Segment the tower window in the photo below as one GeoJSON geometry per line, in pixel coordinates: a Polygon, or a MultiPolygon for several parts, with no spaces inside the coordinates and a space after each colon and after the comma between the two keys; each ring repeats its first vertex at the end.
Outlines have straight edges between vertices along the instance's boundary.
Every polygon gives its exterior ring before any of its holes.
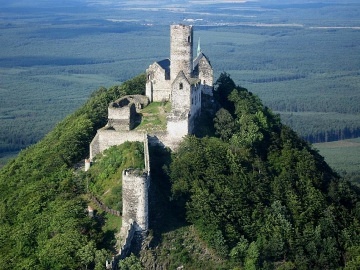
{"type": "Polygon", "coordinates": [[[189,35],[188,37],[188,43],[192,42],[191,41],[191,37],[189,35]]]}
{"type": "Polygon", "coordinates": [[[180,90],[183,89],[183,83],[181,83],[180,82],[179,87],[180,90]]]}

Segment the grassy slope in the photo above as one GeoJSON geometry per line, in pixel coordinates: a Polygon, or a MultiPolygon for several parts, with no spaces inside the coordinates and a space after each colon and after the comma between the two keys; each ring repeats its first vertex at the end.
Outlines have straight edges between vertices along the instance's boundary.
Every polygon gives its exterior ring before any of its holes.
{"type": "Polygon", "coordinates": [[[100,154],[95,157],[96,161],[85,175],[89,188],[89,192],[96,196],[99,200],[112,209],[121,211],[122,207],[121,203],[122,171],[128,168],[136,168],[143,169],[144,167],[143,145],[139,142],[126,142],[119,146],[114,146],[106,150],[101,154],[100,154]]]}
{"type": "Polygon", "coordinates": [[[142,119],[141,123],[136,128],[137,130],[150,132],[155,130],[157,131],[162,130],[160,131],[165,131],[167,122],[166,116],[170,111],[171,107],[171,103],[167,102],[166,103],[158,102],[153,102],[146,107],[141,111],[142,119]]]}

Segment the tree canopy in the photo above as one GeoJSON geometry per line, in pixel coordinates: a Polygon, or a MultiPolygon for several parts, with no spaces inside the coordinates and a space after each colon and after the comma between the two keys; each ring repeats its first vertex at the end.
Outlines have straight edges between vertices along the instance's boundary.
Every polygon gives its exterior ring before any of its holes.
{"type": "Polygon", "coordinates": [[[259,98],[243,88],[235,86],[228,74],[221,74],[216,96],[222,107],[215,115],[214,124],[218,138],[212,137],[198,138],[191,136],[187,137],[173,156],[170,171],[173,198],[184,211],[187,221],[195,225],[204,240],[223,257],[246,269],[335,269],[341,267],[352,269],[360,267],[359,190],[333,172],[323,159],[312,147],[279,121],[279,117],[263,106],[259,98]],[[228,101],[224,102],[226,96],[228,101]]]}
{"type": "Polygon", "coordinates": [[[106,123],[108,103],[125,94],[144,94],[145,76],[141,75],[119,86],[114,86],[109,89],[101,88],[94,93],[84,106],[58,124],[45,138],[38,143],[20,152],[18,156],[0,170],[0,269],[84,269],[88,267],[100,269],[104,265],[104,261],[112,247],[106,246],[105,237],[98,222],[88,217],[86,212],[87,202],[83,196],[86,192],[85,185],[80,173],[75,170],[75,164],[81,160],[87,157],[89,145],[97,130],[106,123]]]}

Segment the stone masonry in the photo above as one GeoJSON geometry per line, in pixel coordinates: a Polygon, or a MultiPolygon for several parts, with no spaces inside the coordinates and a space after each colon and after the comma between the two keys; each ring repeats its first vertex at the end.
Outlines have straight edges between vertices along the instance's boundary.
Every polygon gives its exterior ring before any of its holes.
{"type": "Polygon", "coordinates": [[[213,70],[207,57],[201,51],[199,43],[197,56],[193,59],[193,26],[179,24],[170,26],[170,59],[165,59],[151,64],[146,71],[146,96],[126,96],[109,104],[108,111],[108,122],[106,126],[98,130],[90,145],[90,160],[87,160],[87,165],[93,160],[95,156],[112,146],[121,144],[127,141],[139,141],[144,143],[145,163],[145,169],[126,169],[122,175],[123,217],[120,235],[122,240],[121,245],[120,258],[125,257],[133,237],[137,233],[143,233],[147,231],[149,222],[148,197],[150,182],[150,161],[148,147],[148,143],[170,147],[175,150],[183,137],[194,132],[196,118],[200,115],[203,96],[207,99],[212,98],[213,82],[213,70]],[[171,101],[171,111],[167,117],[167,128],[166,132],[161,131],[148,135],[135,129],[139,122],[139,111],[153,101],[171,101]]]}

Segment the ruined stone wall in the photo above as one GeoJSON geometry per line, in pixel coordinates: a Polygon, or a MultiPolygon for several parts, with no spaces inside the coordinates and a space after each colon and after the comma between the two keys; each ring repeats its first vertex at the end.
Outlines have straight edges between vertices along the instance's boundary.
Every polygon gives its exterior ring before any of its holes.
{"type": "MultiPolygon", "coordinates": [[[[149,145],[156,146],[164,147],[168,147],[173,150],[177,149],[181,141],[181,140],[178,139],[177,135],[172,134],[171,136],[167,131],[156,131],[149,134],[148,135],[148,141],[149,145]]],[[[173,122],[170,122],[170,126],[171,124],[173,122]]]]}
{"type": "Polygon", "coordinates": [[[115,101],[110,103],[108,107],[108,120],[107,127],[110,127],[118,131],[128,130],[132,130],[136,125],[139,119],[138,112],[144,107],[148,105],[149,101],[147,97],[142,95],[129,95],[121,98],[115,101]]]}
{"type": "Polygon", "coordinates": [[[154,146],[163,146],[163,147],[167,146],[164,142],[166,139],[167,135],[167,131],[154,131],[150,133],[149,133],[147,137],[148,139],[148,144],[154,146]]]}
{"type": "Polygon", "coordinates": [[[170,78],[172,82],[182,70],[189,79],[193,69],[193,27],[186,25],[171,25],[170,30],[170,58],[171,62],[170,67],[170,78]]]}
{"type": "Polygon", "coordinates": [[[123,201],[122,216],[122,226],[120,232],[120,237],[121,241],[120,246],[120,257],[125,256],[131,245],[131,242],[135,232],[143,232],[148,230],[149,219],[148,198],[150,183],[150,166],[149,143],[147,134],[131,131],[117,131],[105,128],[99,130],[90,145],[90,159],[92,159],[99,153],[114,145],[119,145],[127,141],[139,141],[144,143],[144,159],[145,169],[128,169],[123,171],[122,178],[122,197],[123,201]]]}
{"type": "Polygon", "coordinates": [[[110,105],[108,108],[108,119],[114,119],[125,120],[129,118],[130,112],[130,105],[129,107],[128,104],[124,107],[115,107],[110,105]]]}
{"type": "Polygon", "coordinates": [[[149,222],[149,209],[148,202],[150,183],[151,179],[150,174],[150,166],[149,143],[147,134],[143,134],[142,139],[144,143],[144,159],[145,169],[127,169],[123,171],[122,176],[122,225],[120,231],[120,250],[119,254],[121,259],[126,257],[131,247],[131,243],[133,238],[136,233],[143,233],[148,230],[149,222]]]}
{"type": "Polygon", "coordinates": [[[123,213],[122,226],[120,234],[123,239],[124,239],[130,225],[133,226],[135,231],[142,232],[148,230],[148,216],[149,212],[148,207],[148,196],[150,184],[150,163],[148,135],[143,135],[144,149],[144,160],[145,166],[144,170],[136,169],[128,169],[123,171],[122,178],[122,187],[123,209],[123,213]]]}
{"type": "Polygon", "coordinates": [[[191,104],[190,109],[191,107],[190,113],[190,117],[192,117],[199,114],[199,113],[201,109],[201,96],[202,86],[199,82],[198,84],[192,86],[191,89],[191,104]]]}
{"type": "Polygon", "coordinates": [[[136,111],[135,104],[131,103],[127,105],[128,106],[118,108],[110,106],[109,105],[108,112],[108,125],[112,127],[116,130],[129,130],[133,129],[135,125],[136,111]]]}
{"type": "Polygon", "coordinates": [[[152,103],[153,101],[157,102],[166,100],[170,100],[171,94],[170,80],[166,79],[166,74],[165,70],[160,67],[157,63],[153,63],[155,64],[150,65],[146,72],[147,74],[146,91],[146,95],[152,103]]]}
{"type": "Polygon", "coordinates": [[[122,178],[122,187],[123,209],[123,213],[122,226],[128,227],[130,220],[134,220],[135,224],[135,231],[144,231],[148,230],[148,193],[150,182],[150,178],[147,173],[142,170],[134,170],[128,169],[123,171],[122,178]]]}
{"type": "Polygon", "coordinates": [[[172,85],[172,91],[171,108],[172,112],[179,111],[183,112],[184,110],[190,111],[191,93],[191,86],[189,82],[186,78],[182,76],[178,76],[172,85]]]}
{"type": "Polygon", "coordinates": [[[148,135],[146,134],[144,134],[144,157],[145,171],[148,175],[149,177],[150,175],[150,161],[149,146],[149,142],[148,135]]]}
{"type": "Polygon", "coordinates": [[[214,81],[213,70],[210,64],[204,56],[199,62],[199,74],[198,76],[201,81],[201,83],[203,86],[203,93],[212,96],[213,94],[213,85],[214,81]]]}
{"type": "Polygon", "coordinates": [[[189,124],[188,113],[184,112],[183,114],[178,114],[175,112],[168,116],[167,121],[168,119],[167,126],[168,138],[167,138],[169,142],[175,141],[179,141],[185,136],[190,133],[189,132],[189,124]]]}
{"type": "Polygon", "coordinates": [[[120,247],[119,255],[119,259],[124,259],[128,254],[131,247],[131,243],[133,239],[135,232],[135,225],[133,220],[129,220],[128,224],[125,226],[126,225],[122,225],[122,234],[123,240],[120,247]]]}
{"type": "Polygon", "coordinates": [[[119,145],[127,141],[138,141],[142,142],[144,139],[144,133],[137,132],[133,131],[118,131],[106,128],[106,127],[98,130],[96,135],[92,141],[90,145],[90,161],[98,154],[111,147],[115,145],[119,145]]]}

